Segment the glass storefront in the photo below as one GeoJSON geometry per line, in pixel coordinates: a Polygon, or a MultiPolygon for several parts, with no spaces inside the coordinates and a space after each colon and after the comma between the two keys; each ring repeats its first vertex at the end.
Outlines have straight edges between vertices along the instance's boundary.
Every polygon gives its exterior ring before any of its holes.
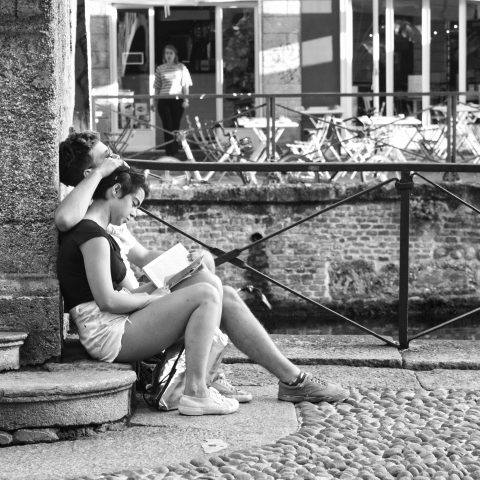
{"type": "MultiPolygon", "coordinates": [[[[193,94],[204,94],[255,93],[255,74],[256,70],[255,33],[256,12],[254,4],[246,9],[219,4],[215,6],[190,5],[172,6],[167,10],[163,7],[134,8],[122,7],[115,8],[115,69],[113,83],[118,85],[118,94],[128,98],[121,99],[113,115],[114,129],[121,130],[129,123],[135,130],[129,149],[135,149],[136,143],[152,147],[162,143],[163,133],[154,126],[161,125],[158,117],[147,100],[127,97],[135,95],[152,95],[155,68],[162,63],[162,52],[165,45],[172,44],[178,49],[180,61],[185,64],[191,74],[193,85],[189,92],[193,94]]],[[[188,120],[195,121],[187,115],[197,116],[203,122],[226,119],[226,127],[232,123],[229,118],[241,111],[248,110],[254,103],[243,99],[221,100],[206,97],[191,99],[190,106],[182,120],[181,128],[187,128],[188,120]]]]}
{"type": "MultiPolygon", "coordinates": [[[[255,93],[255,55],[254,8],[230,8],[223,9],[222,25],[223,80],[223,93],[227,94],[234,93],[255,93]]],[[[242,112],[246,112],[253,107],[253,100],[247,99],[232,100],[228,99],[223,104],[223,118],[227,119],[242,112]]]]}
{"type": "MultiPolygon", "coordinates": [[[[340,23],[340,44],[338,58],[332,58],[331,68],[339,71],[338,92],[360,92],[344,109],[346,116],[371,113],[418,115],[429,107],[424,102],[439,103],[442,97],[425,99],[414,92],[441,91],[467,91],[467,101],[478,101],[480,90],[480,0],[459,0],[446,2],[441,0],[342,0],[337,3],[332,0],[332,9],[338,4],[340,23]],[[374,97],[371,92],[408,92],[408,97],[393,100],[387,96],[374,97]]],[[[111,18],[110,30],[113,61],[95,71],[96,78],[101,75],[105,91],[126,95],[153,95],[154,68],[161,63],[161,53],[164,45],[171,43],[177,46],[181,60],[190,71],[194,83],[190,93],[205,94],[255,93],[255,87],[263,81],[258,78],[257,59],[266,57],[259,55],[259,38],[271,36],[271,25],[264,34],[257,30],[261,25],[258,20],[258,2],[171,1],[168,9],[151,0],[142,5],[132,0],[131,4],[116,5],[106,1],[105,15],[111,18]]],[[[113,128],[122,129],[130,112],[137,118],[134,125],[139,141],[152,145],[161,143],[161,132],[155,133],[152,125],[160,125],[158,116],[145,101],[126,98],[118,106],[119,115],[113,118],[113,128]],[[140,132],[154,132],[150,140],[140,132]]],[[[206,98],[192,100],[188,115],[196,115],[203,121],[228,119],[239,112],[248,110],[254,105],[250,99],[217,100],[206,98]]],[[[99,48],[98,59],[106,55],[99,48]]],[[[182,127],[187,127],[184,116],[182,127]]],[[[307,40],[301,40],[303,49],[307,40]]]]}
{"type": "MultiPolygon", "coordinates": [[[[149,90],[150,69],[149,29],[148,10],[143,8],[138,10],[119,10],[117,16],[117,74],[119,95],[149,95],[149,90]]],[[[124,128],[130,122],[135,129],[151,129],[149,101],[144,100],[135,100],[121,97],[118,109],[118,129],[124,128]]]]}
{"type": "MultiPolygon", "coordinates": [[[[215,7],[201,7],[187,6],[185,7],[171,7],[167,16],[163,7],[154,7],[155,38],[154,42],[155,56],[155,67],[162,63],[162,53],[165,45],[172,44],[178,49],[179,59],[189,70],[193,83],[189,93],[216,93],[216,38],[215,7]]],[[[190,99],[190,105],[182,119],[181,128],[188,128],[187,120],[194,123],[192,116],[198,116],[201,121],[215,118],[216,110],[215,100],[211,98],[197,99],[190,99]]],[[[157,144],[161,144],[163,136],[162,131],[157,131],[157,144]]]]}
{"type": "Polygon", "coordinates": [[[433,1],[431,8],[431,36],[430,59],[430,87],[431,91],[455,91],[459,89],[458,80],[458,7],[454,2],[446,6],[433,1]]]}
{"type": "Polygon", "coordinates": [[[467,72],[467,90],[470,94],[466,96],[468,101],[475,100],[478,102],[480,93],[480,3],[469,1],[467,4],[467,46],[466,44],[467,52],[466,64],[467,72]]]}
{"type": "MultiPolygon", "coordinates": [[[[352,39],[353,43],[352,76],[354,90],[366,93],[359,96],[358,113],[373,111],[372,98],[368,96],[368,92],[377,91],[413,92],[428,91],[459,91],[468,90],[470,99],[478,98],[480,79],[480,2],[475,0],[449,2],[413,0],[408,2],[401,0],[350,0],[354,20],[352,39]],[[466,18],[466,48],[462,49],[462,33],[459,19],[463,14],[466,18]],[[388,61],[389,38],[393,39],[392,60],[388,61]],[[378,32],[378,42],[376,47],[374,39],[375,25],[378,32]],[[429,88],[425,88],[422,78],[429,78],[429,88]],[[392,19],[389,24],[389,12],[393,12],[392,19]],[[462,54],[466,59],[466,65],[462,63],[462,54]],[[429,24],[423,25],[424,20],[429,18],[429,24]],[[430,70],[424,72],[426,64],[430,70]],[[375,8],[378,14],[375,18],[375,8]],[[427,37],[423,37],[424,30],[427,37]]],[[[403,99],[395,99],[392,113],[417,114],[422,108],[421,98],[413,96],[403,99]]],[[[378,110],[383,110],[382,101],[378,110]]],[[[440,99],[431,98],[432,103],[440,99]]]]}

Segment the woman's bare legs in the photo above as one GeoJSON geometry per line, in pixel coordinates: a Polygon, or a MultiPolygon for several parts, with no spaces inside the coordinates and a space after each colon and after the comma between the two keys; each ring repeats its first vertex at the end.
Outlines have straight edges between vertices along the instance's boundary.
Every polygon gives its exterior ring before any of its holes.
{"type": "Polygon", "coordinates": [[[156,298],[152,296],[152,301],[147,307],[130,314],[131,325],[127,322],[122,340],[122,347],[116,361],[125,362],[137,361],[158,354],[185,334],[186,374],[186,380],[185,395],[197,397],[208,397],[208,392],[206,382],[206,374],[208,358],[214,333],[219,324],[221,313],[221,300],[217,289],[206,283],[200,283],[165,296],[156,298]]]}
{"type": "Polygon", "coordinates": [[[213,286],[217,291],[221,299],[223,299],[223,286],[221,280],[209,270],[205,268],[202,268],[189,277],[178,284],[173,288],[173,291],[177,291],[192,285],[195,285],[199,283],[207,283],[213,286]]]}
{"type": "Polygon", "coordinates": [[[228,286],[224,286],[223,291],[222,326],[233,343],[238,348],[250,358],[265,368],[283,382],[290,382],[296,379],[300,372],[300,369],[287,359],[278,349],[268,334],[238,294],[236,290],[228,286]]]}
{"type": "MultiPolygon", "coordinates": [[[[278,398],[284,401],[297,402],[305,400],[316,402],[323,401],[334,402],[341,401],[348,397],[349,392],[339,385],[326,382],[302,371],[283,355],[275,345],[266,331],[237,293],[232,287],[222,286],[223,294],[221,324],[233,343],[250,358],[273,374],[280,380],[278,398]]],[[[193,284],[201,278],[217,289],[220,280],[210,272],[204,270],[202,277],[193,277],[187,280],[193,284]]]]}
{"type": "Polygon", "coordinates": [[[280,352],[268,334],[233,287],[222,286],[220,279],[209,270],[203,269],[180,284],[177,288],[181,289],[199,282],[206,282],[223,292],[222,299],[222,326],[233,343],[238,348],[250,358],[261,365],[283,382],[290,382],[296,379],[301,371],[280,352]]]}

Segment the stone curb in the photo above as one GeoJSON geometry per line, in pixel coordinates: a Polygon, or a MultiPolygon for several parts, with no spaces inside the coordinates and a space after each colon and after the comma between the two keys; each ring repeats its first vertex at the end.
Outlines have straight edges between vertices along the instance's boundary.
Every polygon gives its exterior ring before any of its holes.
{"type": "Polygon", "coordinates": [[[5,331],[0,331],[0,371],[17,370],[20,368],[20,348],[29,334],[23,332],[5,331]]]}
{"type": "Polygon", "coordinates": [[[409,349],[400,352],[403,360],[403,368],[414,370],[454,369],[473,370],[480,370],[480,351],[478,347],[479,342],[475,340],[423,340],[419,339],[411,342],[409,349]]]}
{"type": "MultiPolygon", "coordinates": [[[[399,350],[395,347],[389,346],[374,337],[366,335],[337,335],[333,336],[313,335],[271,335],[274,341],[285,356],[297,364],[310,365],[340,365],[360,367],[393,368],[416,370],[453,369],[474,370],[480,369],[480,349],[478,349],[478,341],[472,340],[416,340],[412,341],[408,350],[399,350]]],[[[227,364],[244,363],[253,363],[247,357],[232,345],[228,345],[223,361],[227,364]]],[[[392,341],[392,337],[385,337],[392,341]]]]}
{"type": "MultiPolygon", "coordinates": [[[[94,362],[79,369],[75,364],[67,365],[57,364],[50,369],[7,372],[0,374],[0,429],[6,433],[13,435],[13,441],[24,442],[23,434],[18,438],[18,431],[26,429],[94,425],[117,421],[131,414],[131,395],[136,379],[136,374],[129,365],[127,370],[124,365],[105,367],[99,362],[94,362]]],[[[40,434],[39,441],[51,441],[55,439],[49,430],[47,435],[40,434]]],[[[28,438],[37,438],[36,434],[29,433],[28,438]]],[[[4,435],[4,442],[12,443],[4,435]]]]}

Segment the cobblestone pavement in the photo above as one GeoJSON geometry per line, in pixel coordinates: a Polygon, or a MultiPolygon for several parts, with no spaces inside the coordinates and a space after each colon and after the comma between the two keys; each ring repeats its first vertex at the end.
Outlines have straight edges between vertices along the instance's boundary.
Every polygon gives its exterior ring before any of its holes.
{"type": "Polygon", "coordinates": [[[471,480],[480,479],[480,391],[438,389],[430,392],[392,389],[375,390],[360,388],[353,389],[350,400],[338,405],[302,403],[298,405],[298,413],[301,423],[299,430],[271,444],[211,457],[208,461],[193,461],[157,468],[81,477],[76,480],[150,480],[171,479],[280,480],[375,479],[422,479],[471,480]]]}

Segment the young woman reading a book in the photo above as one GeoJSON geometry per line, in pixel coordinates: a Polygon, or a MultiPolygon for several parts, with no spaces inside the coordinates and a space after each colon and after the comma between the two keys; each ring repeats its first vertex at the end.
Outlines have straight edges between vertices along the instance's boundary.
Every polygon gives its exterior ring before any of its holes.
{"type": "Polygon", "coordinates": [[[206,379],[207,363],[214,333],[220,322],[222,302],[217,288],[207,283],[198,283],[166,295],[150,294],[122,289],[126,271],[117,243],[105,230],[109,224],[119,225],[134,218],[138,207],[148,193],[144,175],[124,167],[120,167],[100,182],[93,196],[93,200],[84,218],[72,229],[61,235],[58,258],[58,276],[66,308],[76,323],[81,341],[91,356],[102,361],[131,362],[154,356],[184,336],[186,357],[186,379],[185,390],[179,405],[179,412],[186,415],[223,414],[233,413],[239,406],[237,400],[223,397],[213,388],[208,389],[206,379]]]}
{"type": "MultiPolygon", "coordinates": [[[[55,212],[55,224],[60,231],[64,232],[72,228],[83,219],[91,202],[93,194],[101,179],[107,176],[120,166],[129,166],[100,141],[98,133],[90,131],[76,132],[71,128],[71,133],[59,146],[59,172],[60,180],[66,187],[74,187],[62,201],[55,212]]],[[[117,225],[109,224],[106,231],[112,236],[120,247],[121,255],[127,270],[124,281],[125,287],[131,290],[137,289],[140,285],[131,267],[131,263],[141,269],[164,252],[153,249],[148,249],[137,240],[129,230],[127,224],[117,225]]],[[[224,396],[237,399],[241,404],[252,400],[252,394],[231,384],[222,372],[218,372],[210,384],[224,396]]],[[[215,265],[210,252],[204,252],[202,264],[211,271],[215,272],[215,265]]],[[[154,290],[153,285],[143,285],[143,289],[150,292],[154,290]]],[[[198,252],[193,252],[194,257],[198,252]]]]}
{"type": "MultiPolygon", "coordinates": [[[[185,309],[191,313],[198,296],[207,302],[214,315],[215,323],[221,322],[221,326],[235,346],[255,362],[261,365],[279,379],[278,399],[286,401],[297,402],[305,400],[312,402],[329,401],[333,402],[340,401],[348,397],[348,391],[336,384],[328,382],[302,371],[280,352],[263,327],[248,308],[234,288],[223,285],[219,277],[208,269],[203,268],[176,286],[171,294],[158,299],[140,298],[136,292],[133,296],[145,302],[145,306],[128,316],[131,323],[125,321],[125,341],[121,340],[122,347],[117,357],[108,360],[128,361],[146,358],[158,353],[179,338],[182,328],[187,330],[188,319],[183,317],[175,332],[169,330],[162,340],[149,348],[143,346],[143,334],[151,341],[158,333],[149,337],[149,330],[163,329],[163,320],[148,317],[145,312],[159,313],[162,302],[166,302],[170,322],[180,314],[187,315],[185,309]],[[133,319],[140,318],[138,328],[133,319]],[[143,324],[147,329],[147,333],[143,332],[143,324]],[[195,300],[191,298],[193,291],[195,300]],[[176,307],[177,300],[180,306],[176,307]]],[[[72,135],[60,145],[60,175],[62,179],[62,165],[69,164],[86,176],[64,200],[57,210],[55,217],[56,223],[62,231],[75,226],[81,219],[80,212],[88,207],[93,191],[103,182],[102,178],[112,162],[108,148],[91,131],[72,135]]],[[[143,266],[160,253],[152,252],[143,256],[143,266]]],[[[211,324],[204,334],[210,336],[211,324]]],[[[193,391],[185,389],[187,397],[193,391]]],[[[187,352],[190,345],[186,342],[187,352]]],[[[129,313],[125,309],[121,314],[129,313]]]]}

